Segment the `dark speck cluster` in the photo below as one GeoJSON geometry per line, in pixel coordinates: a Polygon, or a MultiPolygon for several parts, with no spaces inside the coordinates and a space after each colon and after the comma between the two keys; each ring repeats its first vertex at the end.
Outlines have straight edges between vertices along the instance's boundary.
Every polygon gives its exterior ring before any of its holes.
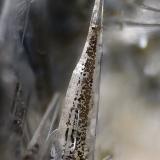
{"type": "Polygon", "coordinates": [[[19,83],[17,86],[16,93],[15,102],[14,100],[13,108],[15,108],[15,111],[13,112],[16,112],[12,114],[14,114],[13,117],[12,128],[16,134],[20,135],[21,137],[23,133],[23,125],[26,112],[26,108],[24,100],[24,98],[21,86],[19,83]]]}
{"type": "Polygon", "coordinates": [[[89,45],[86,52],[86,61],[84,64],[84,68],[82,72],[81,73],[81,78],[82,79],[77,82],[77,86],[82,89],[79,89],[73,102],[73,106],[71,109],[69,117],[67,124],[66,122],[67,127],[65,135],[66,144],[64,146],[65,149],[66,148],[67,140],[69,137],[71,141],[70,149],[73,145],[73,143],[76,143],[74,150],[69,152],[70,153],[66,155],[64,151],[61,159],[70,160],[87,160],[88,156],[89,148],[86,143],[87,130],[89,123],[89,112],[92,106],[91,105],[92,92],[93,78],[95,66],[96,56],[97,35],[97,29],[96,27],[92,27],[92,35],[89,42],[89,45]],[[69,134],[69,128],[73,128],[72,125],[75,125],[76,121],[78,123],[77,127],[78,126],[76,131],[70,131],[71,134],[69,134]],[[71,115],[74,111],[75,113],[74,122],[72,122],[71,115]]]}

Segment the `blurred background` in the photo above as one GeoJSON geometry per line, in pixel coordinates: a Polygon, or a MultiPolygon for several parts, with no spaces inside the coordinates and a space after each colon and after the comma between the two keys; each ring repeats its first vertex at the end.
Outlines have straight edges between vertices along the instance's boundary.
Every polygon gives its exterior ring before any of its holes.
{"type": "Polygon", "coordinates": [[[160,64],[159,62],[160,55],[159,51],[160,41],[160,30],[159,26],[160,18],[159,7],[160,9],[160,4],[157,0],[151,1],[146,0],[142,1],[131,1],[106,0],[105,3],[104,26],[104,34],[103,38],[104,48],[104,52],[102,60],[102,68],[100,96],[100,101],[99,120],[96,150],[97,160],[149,160],[153,159],[158,160],[160,156],[159,152],[160,146],[160,140],[159,136],[160,126],[159,120],[160,114],[160,72],[159,68],[160,64]]]}
{"type": "MultiPolygon", "coordinates": [[[[47,148],[47,144],[43,143],[49,131],[56,128],[58,122],[60,109],[63,103],[64,96],[73,70],[81,54],[87,35],[94,0],[57,0],[0,0],[0,102],[0,159],[7,160],[16,160],[21,159],[28,160],[37,158],[34,154],[38,154],[39,159],[48,159],[48,157],[42,157],[42,152],[47,148]],[[52,108],[51,109],[54,116],[46,112],[48,105],[52,106],[56,105],[58,109],[52,108]],[[30,149],[28,153],[27,148],[30,149]]],[[[95,160],[159,160],[160,140],[159,136],[160,126],[160,52],[160,4],[158,0],[104,0],[104,22],[102,66],[100,88],[100,95],[99,116],[96,145],[95,160]]]]}

